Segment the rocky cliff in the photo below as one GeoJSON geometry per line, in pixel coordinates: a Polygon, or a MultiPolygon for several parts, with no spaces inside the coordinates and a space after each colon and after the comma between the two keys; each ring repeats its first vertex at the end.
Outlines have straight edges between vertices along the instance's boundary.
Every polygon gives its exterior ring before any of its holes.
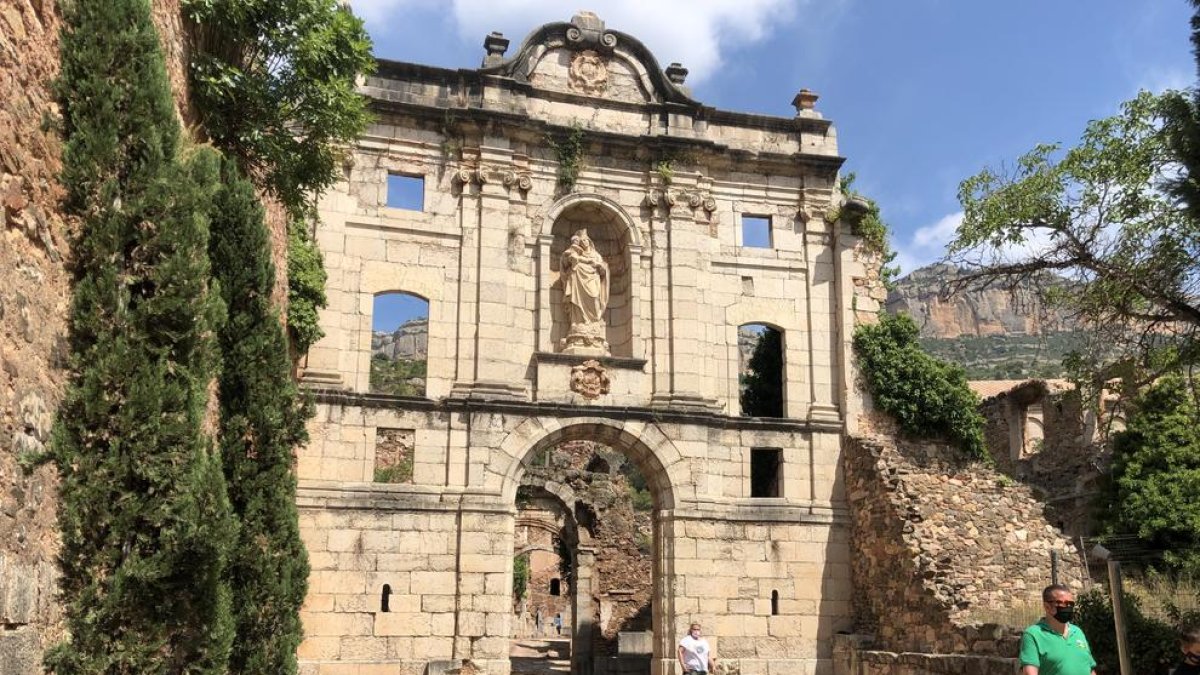
{"type": "Polygon", "coordinates": [[[418,318],[406,322],[392,332],[374,332],[372,336],[372,355],[381,354],[392,360],[400,359],[409,360],[426,360],[428,350],[428,318],[418,318]]]}
{"type": "Polygon", "coordinates": [[[1061,312],[1046,312],[1031,291],[1019,291],[1015,296],[1004,289],[994,289],[966,292],[948,300],[940,297],[943,285],[958,276],[958,270],[951,265],[937,264],[918,269],[898,281],[895,288],[887,295],[886,310],[890,313],[906,313],[913,317],[921,327],[921,337],[936,338],[980,337],[995,335],[1023,335],[1030,336],[1073,330],[1070,321],[1061,312]]]}

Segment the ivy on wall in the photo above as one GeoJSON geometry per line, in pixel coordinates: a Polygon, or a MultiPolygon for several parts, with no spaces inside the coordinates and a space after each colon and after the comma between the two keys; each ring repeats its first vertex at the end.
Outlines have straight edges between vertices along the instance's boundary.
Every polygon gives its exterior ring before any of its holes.
{"type": "Polygon", "coordinates": [[[936,437],[945,438],[956,444],[968,458],[988,460],[983,434],[984,420],[978,409],[978,396],[968,388],[965,372],[960,366],[938,360],[923,350],[918,342],[919,330],[915,322],[906,315],[883,315],[877,324],[859,326],[853,337],[853,347],[869,390],[877,406],[897,420],[903,432],[916,437],[936,437]]]}

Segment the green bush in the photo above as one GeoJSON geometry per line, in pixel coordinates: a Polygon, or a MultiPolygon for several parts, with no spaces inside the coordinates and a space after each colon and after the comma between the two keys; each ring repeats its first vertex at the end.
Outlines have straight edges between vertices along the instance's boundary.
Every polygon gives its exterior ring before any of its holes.
{"type": "Polygon", "coordinates": [[[304,220],[292,219],[288,227],[289,241],[287,252],[288,288],[288,310],[287,321],[293,349],[300,354],[307,352],[309,348],[324,335],[319,322],[319,309],[326,306],[327,300],[325,285],[327,278],[320,252],[308,233],[304,220]]]}
{"type": "Polygon", "coordinates": [[[945,437],[956,444],[970,458],[984,459],[988,457],[983,437],[984,420],[978,411],[979,399],[969,388],[962,368],[936,359],[924,351],[918,341],[919,329],[910,317],[903,315],[882,315],[878,324],[860,326],[855,332],[853,346],[870,392],[877,406],[895,418],[904,432],[915,437],[945,437]]]}
{"type": "MultiPolygon", "coordinates": [[[[1178,626],[1200,620],[1200,615],[1183,613],[1176,608],[1169,608],[1172,620],[1168,622],[1148,616],[1142,612],[1138,596],[1126,592],[1123,597],[1126,618],[1127,636],[1131,664],[1135,673],[1150,675],[1166,674],[1172,664],[1178,662],[1180,655],[1178,647],[1178,626]]],[[[1093,655],[1097,662],[1097,672],[1101,675],[1116,675],[1120,672],[1113,610],[1109,595],[1100,590],[1094,589],[1079,596],[1076,622],[1083,630],[1092,648],[1093,655]]]]}
{"type": "Polygon", "coordinates": [[[743,415],[755,417],[784,417],[784,372],[782,337],[780,331],[767,327],[762,331],[749,360],[747,372],[743,377],[740,399],[741,411],[743,415]]]}
{"type": "Polygon", "coordinates": [[[514,558],[513,573],[513,596],[515,601],[518,601],[525,597],[530,576],[528,555],[519,555],[514,558]]]}
{"type": "Polygon", "coordinates": [[[374,354],[370,363],[370,391],[380,393],[402,396],[424,396],[424,387],[410,381],[416,378],[424,378],[426,374],[427,360],[391,359],[382,354],[374,354]]]}

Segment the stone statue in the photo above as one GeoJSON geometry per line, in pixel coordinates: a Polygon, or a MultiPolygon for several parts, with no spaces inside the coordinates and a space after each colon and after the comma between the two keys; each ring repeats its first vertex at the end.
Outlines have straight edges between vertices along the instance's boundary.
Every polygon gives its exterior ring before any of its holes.
{"type": "Polygon", "coordinates": [[[562,340],[563,352],[574,353],[607,354],[606,326],[603,314],[609,301],[609,271],[607,263],[595,248],[585,229],[580,229],[572,236],[570,245],[563,253],[560,260],[560,270],[563,292],[569,323],[568,335],[562,340]]]}

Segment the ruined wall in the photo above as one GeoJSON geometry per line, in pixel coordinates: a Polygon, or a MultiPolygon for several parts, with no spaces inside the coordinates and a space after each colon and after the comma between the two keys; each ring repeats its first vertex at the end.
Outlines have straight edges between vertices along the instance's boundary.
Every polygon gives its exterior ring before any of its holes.
{"type": "Polygon", "coordinates": [[[61,23],[52,1],[17,0],[0,5],[0,139],[0,329],[0,657],[0,672],[22,675],[40,673],[40,657],[44,646],[58,638],[59,611],[54,597],[58,540],[55,525],[56,473],[46,465],[27,475],[17,464],[21,454],[39,452],[49,440],[53,414],[62,393],[64,375],[60,368],[66,355],[65,322],[69,304],[69,276],[64,263],[70,236],[70,225],[60,216],[58,204],[63,192],[56,179],[61,166],[61,143],[53,127],[57,109],[48,87],[58,72],[58,32],[61,23]]]}
{"type": "Polygon", "coordinates": [[[1092,505],[1107,455],[1106,447],[1088,436],[1080,397],[1076,391],[1048,391],[1044,383],[1032,382],[1023,387],[989,398],[982,403],[980,410],[985,419],[985,442],[998,470],[1029,487],[1037,498],[1046,503],[1048,519],[1071,536],[1092,533],[1092,505]],[[1022,413],[1032,404],[1040,404],[1043,436],[1040,442],[1027,443],[1024,452],[1013,452],[1019,436],[1013,429],[1022,425],[1022,413]]]}
{"type": "MultiPolygon", "coordinates": [[[[70,249],[74,224],[61,213],[63,190],[57,179],[61,166],[62,141],[59,135],[59,109],[50,88],[59,71],[59,33],[63,23],[54,0],[6,0],[0,4],[0,152],[0,444],[0,671],[7,675],[41,674],[41,652],[62,635],[56,590],[58,535],[56,529],[57,475],[51,466],[42,466],[27,474],[17,465],[20,456],[41,451],[47,443],[66,380],[67,320],[70,309],[70,249]]],[[[152,6],[181,123],[194,130],[196,117],[188,102],[186,64],[188,59],[178,0],[154,0],[152,6]]],[[[286,228],[276,206],[269,224],[278,274],[276,300],[286,301],[286,228]]]]}
{"type": "Polygon", "coordinates": [[[860,635],[836,635],[833,639],[833,675],[960,675],[964,673],[975,675],[1017,675],[1020,671],[1020,663],[1015,659],[984,655],[966,654],[960,655],[946,654],[897,653],[872,649],[870,639],[860,635]]]}
{"type": "Polygon", "coordinates": [[[844,463],[853,523],[855,607],[859,632],[874,633],[881,648],[899,651],[1012,655],[1017,641],[1014,633],[994,634],[993,627],[973,623],[979,610],[1039,605],[1041,588],[1050,583],[1050,551],[1061,554],[1060,581],[1078,589],[1082,578],[1074,546],[1043,515],[1044,505],[1035,499],[1027,487],[1016,485],[985,465],[963,463],[955,458],[956,449],[936,443],[896,442],[886,436],[872,439],[855,438],[848,443],[844,463]]]}

